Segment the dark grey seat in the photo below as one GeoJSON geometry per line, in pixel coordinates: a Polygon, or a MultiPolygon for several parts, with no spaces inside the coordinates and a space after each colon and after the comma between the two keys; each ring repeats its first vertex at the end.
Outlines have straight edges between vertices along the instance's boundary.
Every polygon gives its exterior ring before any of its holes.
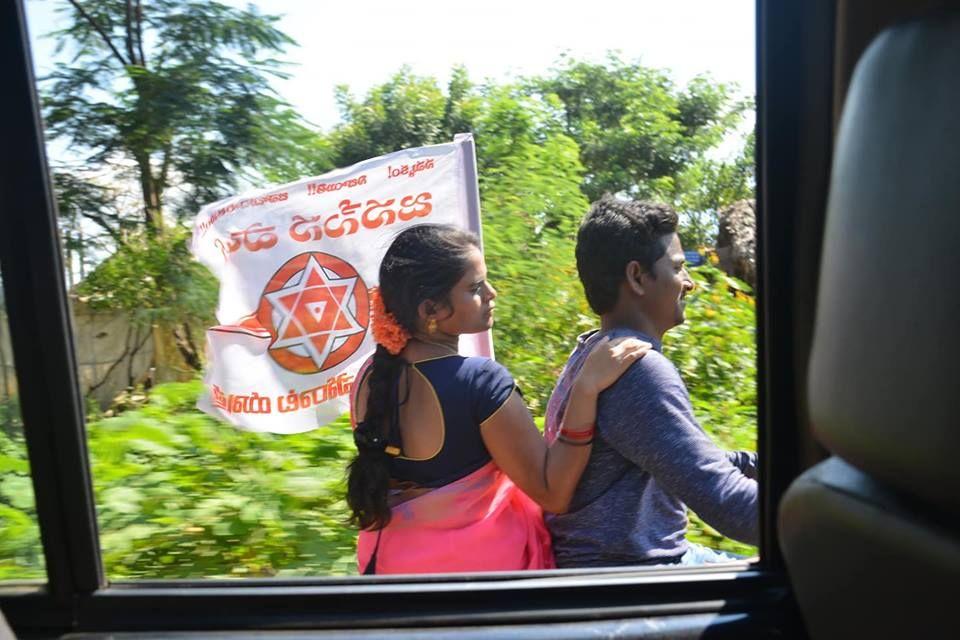
{"type": "Polygon", "coordinates": [[[814,434],[834,456],[798,477],[782,500],[779,517],[780,538],[794,589],[813,638],[960,637],[960,624],[956,617],[960,587],[960,260],[960,15],[949,15],[933,21],[904,23],[880,34],[860,60],[849,89],[835,147],[808,390],[814,434]]]}

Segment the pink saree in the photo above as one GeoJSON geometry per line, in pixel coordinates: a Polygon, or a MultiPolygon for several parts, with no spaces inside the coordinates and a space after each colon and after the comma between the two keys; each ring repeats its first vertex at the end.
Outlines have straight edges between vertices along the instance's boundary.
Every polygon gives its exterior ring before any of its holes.
{"type": "Polygon", "coordinates": [[[358,566],[361,573],[366,570],[380,535],[374,572],[380,574],[520,570],[555,568],[549,533],[544,525],[541,508],[525,494],[492,462],[461,479],[418,496],[393,507],[391,523],[381,531],[361,531],[358,538],[358,566]]]}
{"type": "MultiPolygon", "coordinates": [[[[361,531],[358,536],[357,555],[359,573],[388,574],[523,570],[555,568],[550,535],[544,523],[541,508],[509,479],[491,460],[481,468],[454,482],[422,493],[413,491],[411,498],[393,506],[391,522],[383,530],[361,531]],[[376,549],[375,567],[369,566],[376,549]]],[[[351,423],[355,429],[356,398],[360,385],[358,381],[351,395],[351,423]]],[[[355,379],[361,382],[370,364],[370,359],[360,369],[355,379]]]]}

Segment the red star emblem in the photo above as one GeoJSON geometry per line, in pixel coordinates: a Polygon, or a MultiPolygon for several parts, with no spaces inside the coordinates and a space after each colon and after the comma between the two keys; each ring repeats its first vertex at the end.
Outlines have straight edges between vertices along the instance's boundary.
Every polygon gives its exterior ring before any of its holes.
{"type": "Polygon", "coordinates": [[[369,320],[369,304],[366,286],[353,267],[337,257],[318,252],[311,252],[294,257],[281,267],[266,286],[256,315],[260,324],[270,330],[272,339],[269,349],[270,356],[286,369],[299,373],[310,374],[332,368],[352,355],[364,340],[369,320]]]}

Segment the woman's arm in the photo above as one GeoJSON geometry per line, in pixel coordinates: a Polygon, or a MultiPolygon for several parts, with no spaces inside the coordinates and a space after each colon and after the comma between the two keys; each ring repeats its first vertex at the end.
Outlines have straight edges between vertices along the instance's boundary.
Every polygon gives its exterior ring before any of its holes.
{"type": "MultiPolygon", "coordinates": [[[[486,446],[497,465],[526,493],[546,510],[555,513],[565,512],[588,461],[592,447],[589,439],[584,443],[573,444],[559,439],[549,447],[537,429],[529,410],[519,395],[515,391],[502,407],[481,425],[481,434],[486,446]]],[[[597,395],[616,381],[627,368],[652,348],[651,344],[632,338],[623,338],[611,341],[605,338],[598,343],[588,356],[572,387],[561,427],[561,435],[565,432],[574,434],[595,428],[597,395]]]]}

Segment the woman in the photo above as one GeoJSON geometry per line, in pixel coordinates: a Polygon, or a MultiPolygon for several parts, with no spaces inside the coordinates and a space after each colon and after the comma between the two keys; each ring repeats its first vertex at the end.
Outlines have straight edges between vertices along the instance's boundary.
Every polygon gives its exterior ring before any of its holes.
{"type": "Polygon", "coordinates": [[[359,529],[358,564],[362,573],[409,573],[553,568],[553,556],[541,509],[564,512],[587,462],[593,436],[597,394],[612,383],[651,346],[638,340],[604,341],[589,356],[574,385],[558,441],[548,448],[506,369],[490,359],[458,355],[458,335],[485,331],[493,325],[496,292],[486,280],[486,269],[476,236],[451,226],[423,225],[405,229],[396,237],[381,263],[379,288],[373,292],[373,332],[378,345],[374,355],[359,372],[350,405],[358,454],[349,467],[347,500],[359,529]]]}

